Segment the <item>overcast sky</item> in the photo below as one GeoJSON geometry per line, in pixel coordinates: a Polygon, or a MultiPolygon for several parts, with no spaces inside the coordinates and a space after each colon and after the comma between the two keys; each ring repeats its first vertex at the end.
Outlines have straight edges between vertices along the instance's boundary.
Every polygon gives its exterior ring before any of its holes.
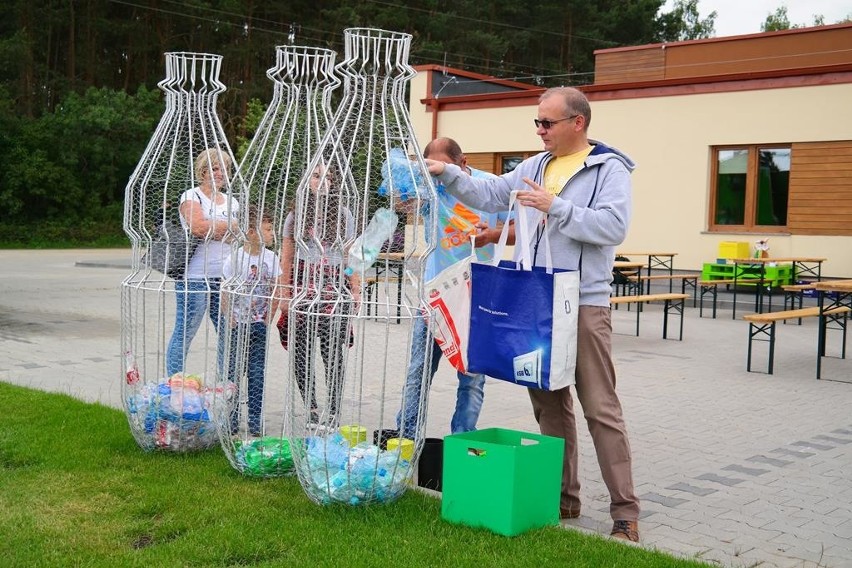
{"type": "MultiPolygon", "coordinates": [[[[706,18],[710,12],[716,11],[717,15],[714,24],[717,37],[754,33],[759,33],[761,25],[769,14],[775,12],[778,7],[786,6],[791,25],[813,25],[813,15],[824,15],[826,24],[832,24],[852,13],[852,0],[698,0],[698,9],[701,19],[706,18]]],[[[662,11],[670,11],[675,0],[667,0],[662,11]]]]}

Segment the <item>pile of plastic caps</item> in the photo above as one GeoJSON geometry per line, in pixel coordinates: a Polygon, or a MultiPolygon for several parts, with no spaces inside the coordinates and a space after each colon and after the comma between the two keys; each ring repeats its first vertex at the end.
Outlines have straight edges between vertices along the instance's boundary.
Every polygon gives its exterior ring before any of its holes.
{"type": "Polygon", "coordinates": [[[382,165],[382,182],[377,191],[380,196],[388,195],[391,191],[403,201],[424,194],[426,190],[426,182],[416,163],[411,161],[402,148],[393,148],[388,152],[388,157],[382,165]]]}
{"type": "Polygon", "coordinates": [[[223,386],[205,387],[201,375],[177,373],[170,377],[162,379],[157,384],[143,383],[128,397],[127,404],[131,419],[140,422],[145,433],[151,436],[151,443],[149,447],[177,451],[205,449],[219,442],[215,423],[211,418],[211,411],[214,405],[221,406],[224,416],[236,390],[233,382],[223,386]]]}
{"type": "Polygon", "coordinates": [[[293,460],[289,441],[285,438],[269,437],[247,441],[238,441],[235,456],[238,468],[242,473],[250,476],[263,477],[279,476],[293,471],[293,460]]]}
{"type": "Polygon", "coordinates": [[[325,437],[310,437],[294,443],[304,444],[297,465],[306,490],[313,499],[322,504],[337,502],[355,505],[377,502],[392,501],[404,492],[411,470],[411,463],[401,457],[399,449],[385,450],[367,442],[360,442],[351,448],[348,440],[338,432],[325,437]]]}

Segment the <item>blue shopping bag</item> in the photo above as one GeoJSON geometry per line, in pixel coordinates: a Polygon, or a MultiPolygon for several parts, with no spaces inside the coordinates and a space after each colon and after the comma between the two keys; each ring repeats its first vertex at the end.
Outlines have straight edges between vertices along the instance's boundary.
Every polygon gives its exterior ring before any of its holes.
{"type": "Polygon", "coordinates": [[[574,384],[574,372],[576,361],[576,339],[579,278],[577,271],[564,271],[555,269],[550,274],[545,267],[536,267],[531,270],[519,269],[514,261],[501,261],[498,266],[472,262],[472,287],[470,327],[468,345],[468,370],[524,386],[549,390],[555,390],[574,384]]]}
{"type": "MultiPolygon", "coordinates": [[[[511,199],[510,208],[516,206],[516,261],[496,261],[502,256],[507,234],[505,226],[495,254],[495,261],[490,263],[472,263],[470,323],[468,346],[468,371],[533,388],[557,390],[575,383],[577,327],[579,300],[579,272],[553,268],[546,226],[544,233],[546,267],[533,267],[529,247],[529,221],[527,209],[511,199]]],[[[540,219],[534,212],[530,217],[540,219]]]]}

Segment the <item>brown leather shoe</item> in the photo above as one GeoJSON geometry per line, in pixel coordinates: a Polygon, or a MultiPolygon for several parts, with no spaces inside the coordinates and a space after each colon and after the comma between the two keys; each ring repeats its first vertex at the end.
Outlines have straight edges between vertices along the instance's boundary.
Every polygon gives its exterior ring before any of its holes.
{"type": "Polygon", "coordinates": [[[613,525],[611,536],[617,539],[626,540],[637,544],[639,541],[638,521],[616,520],[613,525]]]}
{"type": "Polygon", "coordinates": [[[560,507],[560,520],[569,519],[577,519],[580,515],[580,508],[573,509],[560,507]]]}

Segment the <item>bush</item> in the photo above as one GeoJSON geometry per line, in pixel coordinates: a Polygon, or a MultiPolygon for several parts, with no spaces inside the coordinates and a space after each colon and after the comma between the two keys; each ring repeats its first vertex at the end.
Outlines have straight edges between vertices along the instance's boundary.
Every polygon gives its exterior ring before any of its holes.
{"type": "Polygon", "coordinates": [[[55,221],[46,221],[29,224],[12,224],[6,223],[0,224],[0,248],[81,248],[124,247],[129,246],[129,240],[123,230],[121,219],[110,222],[101,222],[88,220],[73,224],[63,223],[55,221]]]}

